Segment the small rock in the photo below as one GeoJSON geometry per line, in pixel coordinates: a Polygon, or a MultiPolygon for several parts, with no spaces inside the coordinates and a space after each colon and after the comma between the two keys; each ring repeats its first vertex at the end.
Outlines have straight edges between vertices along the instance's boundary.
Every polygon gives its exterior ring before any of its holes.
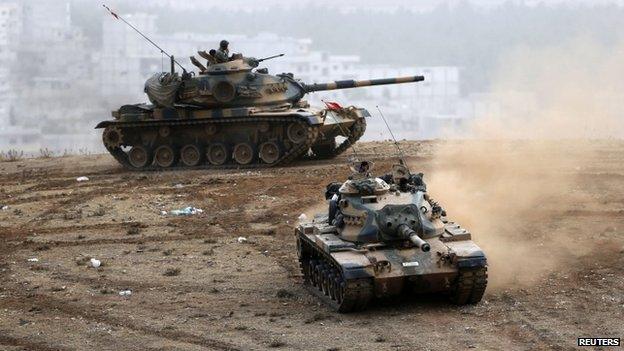
{"type": "Polygon", "coordinates": [[[178,276],[181,272],[182,271],[178,268],[169,268],[162,274],[165,276],[178,276]]]}
{"type": "Polygon", "coordinates": [[[248,241],[247,238],[240,236],[242,237],[238,237],[237,239],[238,243],[244,243],[248,241]]]}
{"type": "Polygon", "coordinates": [[[89,181],[89,178],[85,176],[82,176],[75,179],[79,182],[82,182],[89,181]]]}
{"type": "Polygon", "coordinates": [[[90,262],[91,266],[91,267],[95,268],[99,268],[101,265],[101,261],[94,258],[91,258],[89,262],[90,262]]]}
{"type": "Polygon", "coordinates": [[[274,348],[278,348],[286,345],[286,343],[280,340],[276,339],[277,340],[273,340],[269,343],[269,347],[274,348]]]}
{"type": "Polygon", "coordinates": [[[285,289],[279,289],[276,294],[277,297],[280,298],[293,298],[295,295],[291,292],[285,289]]]}

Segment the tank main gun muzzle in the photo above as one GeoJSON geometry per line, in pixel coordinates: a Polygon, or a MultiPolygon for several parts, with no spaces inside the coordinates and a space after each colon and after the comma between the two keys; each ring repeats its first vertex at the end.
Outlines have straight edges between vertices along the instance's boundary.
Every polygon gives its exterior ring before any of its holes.
{"type": "Polygon", "coordinates": [[[326,83],[303,84],[303,88],[306,93],[321,91],[362,87],[380,85],[408,83],[424,81],[424,76],[409,76],[405,77],[388,78],[367,80],[345,80],[326,83]]]}
{"type": "Polygon", "coordinates": [[[430,245],[418,236],[417,233],[408,226],[404,224],[398,227],[398,231],[401,237],[408,238],[413,244],[419,248],[424,252],[430,252],[430,245]]]}

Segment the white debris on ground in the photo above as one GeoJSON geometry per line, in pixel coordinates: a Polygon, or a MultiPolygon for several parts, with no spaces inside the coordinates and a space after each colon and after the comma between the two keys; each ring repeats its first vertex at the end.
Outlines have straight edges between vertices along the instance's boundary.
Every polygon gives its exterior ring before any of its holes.
{"type": "Polygon", "coordinates": [[[119,295],[122,296],[128,296],[132,295],[132,290],[121,290],[123,291],[119,291],[119,295]]]}
{"type": "Polygon", "coordinates": [[[303,213],[298,217],[299,222],[300,221],[306,221],[307,219],[307,215],[303,213]]]}
{"type": "Polygon", "coordinates": [[[89,181],[89,178],[85,176],[81,176],[77,178],[76,177],[76,181],[81,182],[89,181]]]}
{"type": "Polygon", "coordinates": [[[31,262],[39,262],[39,259],[37,258],[30,258],[26,261],[31,262]]]}
{"type": "Polygon", "coordinates": [[[190,206],[179,210],[173,210],[169,212],[169,213],[173,215],[178,216],[194,215],[203,213],[202,209],[190,206]]]}
{"type": "Polygon", "coordinates": [[[101,265],[101,261],[94,258],[91,258],[90,261],[91,267],[95,268],[99,268],[101,265]]]}
{"type": "Polygon", "coordinates": [[[169,213],[167,211],[161,210],[160,214],[163,216],[165,216],[169,213]]]}
{"type": "Polygon", "coordinates": [[[240,236],[242,237],[238,237],[237,239],[238,243],[244,243],[248,241],[247,238],[240,236]]]}
{"type": "Polygon", "coordinates": [[[9,206],[5,205],[0,205],[0,210],[8,210],[9,208],[9,206]]]}

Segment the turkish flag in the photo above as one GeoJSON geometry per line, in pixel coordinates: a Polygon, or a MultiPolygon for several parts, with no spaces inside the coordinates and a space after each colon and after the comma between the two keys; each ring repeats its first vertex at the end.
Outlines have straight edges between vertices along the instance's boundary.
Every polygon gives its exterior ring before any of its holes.
{"type": "Polygon", "coordinates": [[[328,109],[331,110],[335,111],[342,110],[343,108],[341,105],[336,102],[324,102],[328,109]]]}

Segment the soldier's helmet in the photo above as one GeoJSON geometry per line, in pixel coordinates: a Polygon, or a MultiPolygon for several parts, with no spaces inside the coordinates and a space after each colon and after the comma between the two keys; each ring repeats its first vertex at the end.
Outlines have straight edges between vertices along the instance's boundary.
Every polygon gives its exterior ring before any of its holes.
{"type": "Polygon", "coordinates": [[[221,40],[220,44],[220,48],[227,48],[229,44],[230,43],[226,40],[221,40]]]}

